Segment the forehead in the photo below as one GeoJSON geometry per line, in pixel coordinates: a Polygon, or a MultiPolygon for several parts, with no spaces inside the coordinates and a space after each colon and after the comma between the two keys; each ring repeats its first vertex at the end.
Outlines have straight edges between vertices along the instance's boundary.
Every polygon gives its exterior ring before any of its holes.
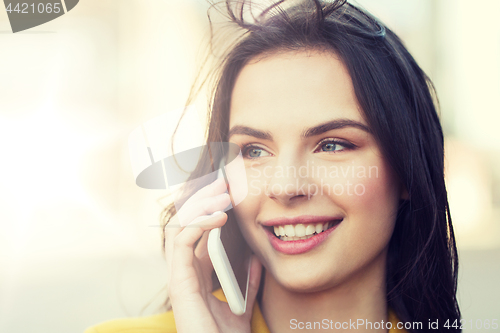
{"type": "Polygon", "coordinates": [[[350,76],[342,61],[332,52],[326,51],[304,50],[305,51],[275,53],[254,59],[242,69],[236,81],[231,98],[230,127],[241,124],[257,126],[261,128],[278,124],[282,127],[302,125],[301,128],[338,118],[352,119],[366,124],[357,102],[350,76]]]}

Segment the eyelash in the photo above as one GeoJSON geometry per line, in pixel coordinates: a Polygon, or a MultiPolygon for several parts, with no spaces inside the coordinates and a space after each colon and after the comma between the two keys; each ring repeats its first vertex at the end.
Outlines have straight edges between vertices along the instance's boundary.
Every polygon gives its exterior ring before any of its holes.
{"type": "Polygon", "coordinates": [[[255,159],[259,157],[248,157],[247,154],[251,149],[255,149],[266,150],[262,148],[253,144],[245,144],[247,145],[243,145],[242,149],[241,149],[243,157],[244,158],[251,159],[255,159]]]}
{"type": "MultiPolygon", "coordinates": [[[[327,144],[333,144],[338,145],[343,147],[344,148],[338,151],[332,151],[332,153],[335,153],[348,150],[351,150],[357,147],[353,144],[349,142],[336,139],[324,139],[318,143],[319,148],[324,145],[327,144]]],[[[316,148],[315,153],[317,150],[316,148]]]]}
{"type": "MultiPolygon", "coordinates": [[[[316,152],[324,145],[327,144],[332,144],[340,146],[344,147],[343,148],[343,149],[336,151],[332,151],[329,153],[337,153],[349,150],[355,149],[357,146],[349,142],[343,141],[336,139],[324,139],[317,144],[317,148],[313,151],[316,152]]],[[[253,144],[247,144],[242,146],[242,154],[244,158],[251,159],[255,159],[260,157],[248,157],[247,154],[251,149],[259,149],[265,151],[265,149],[260,147],[253,144]]],[[[324,151],[327,152],[328,154],[328,151],[324,151]]]]}

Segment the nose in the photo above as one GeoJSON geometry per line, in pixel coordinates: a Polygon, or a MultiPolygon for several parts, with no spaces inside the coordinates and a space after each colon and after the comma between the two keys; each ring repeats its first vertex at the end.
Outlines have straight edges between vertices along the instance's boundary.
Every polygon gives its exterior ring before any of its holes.
{"type": "Polygon", "coordinates": [[[310,174],[310,162],[298,158],[293,156],[280,156],[272,167],[272,172],[267,169],[266,189],[265,187],[266,194],[269,198],[284,205],[290,205],[309,200],[315,195],[318,189],[317,185],[312,182],[312,178],[310,174]]]}

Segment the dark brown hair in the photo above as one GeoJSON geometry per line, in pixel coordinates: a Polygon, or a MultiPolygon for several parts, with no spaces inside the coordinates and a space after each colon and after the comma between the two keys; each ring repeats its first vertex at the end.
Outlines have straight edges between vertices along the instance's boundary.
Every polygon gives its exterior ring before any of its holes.
{"type": "MultiPolygon", "coordinates": [[[[250,1],[225,1],[224,8],[230,21],[244,32],[223,58],[209,109],[210,119],[207,142],[227,142],[231,95],[238,73],[254,57],[275,52],[309,49],[327,49],[341,58],[351,76],[356,96],[380,149],[408,191],[409,199],[400,202],[395,228],[389,246],[386,277],[388,305],[402,322],[422,322],[425,332],[428,321],[453,322],[460,319],[460,312],[456,297],[458,260],[444,177],[442,128],[436,111],[435,93],[431,81],[417,64],[396,34],[367,12],[341,0],[331,1],[307,0],[290,2],[282,0],[266,8],[257,18],[249,15],[250,1]]],[[[209,172],[212,166],[200,165],[192,175],[193,179],[209,172]]],[[[175,213],[173,205],[165,210],[164,218],[167,222],[175,213]]],[[[450,327],[449,332],[462,332],[459,328],[450,327]]],[[[229,214],[230,221],[235,217],[229,214]]]]}

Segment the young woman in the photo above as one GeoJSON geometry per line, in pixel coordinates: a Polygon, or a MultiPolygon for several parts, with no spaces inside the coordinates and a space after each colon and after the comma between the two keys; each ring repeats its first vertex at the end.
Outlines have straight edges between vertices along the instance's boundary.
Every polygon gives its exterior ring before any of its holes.
{"type": "MultiPolygon", "coordinates": [[[[98,327],[97,332],[128,330],[155,332],[287,332],[305,329],[309,331],[410,332],[459,332],[460,313],[456,298],[458,260],[443,174],[443,136],[435,106],[432,84],[395,34],[369,14],[344,1],[305,0],[291,3],[280,1],[263,11],[260,16],[247,20],[250,3],[243,1],[227,1],[228,17],[246,31],[224,57],[211,105],[207,142],[231,142],[240,147],[245,164],[249,192],[246,198],[226,214],[221,212],[230,202],[225,183],[218,180],[194,193],[186,189],[185,201],[178,214],[187,217],[179,228],[165,227],[165,250],[170,272],[168,284],[171,312],[148,318],[112,322],[98,327]],[[238,225],[253,253],[247,310],[243,316],[233,315],[214,284],[213,269],[207,254],[207,232],[226,223],[238,225]]],[[[192,175],[192,180],[207,173],[219,164],[216,156],[210,165],[199,165],[192,175]]],[[[173,205],[166,210],[166,222],[174,225],[176,211],[173,205]]]]}

